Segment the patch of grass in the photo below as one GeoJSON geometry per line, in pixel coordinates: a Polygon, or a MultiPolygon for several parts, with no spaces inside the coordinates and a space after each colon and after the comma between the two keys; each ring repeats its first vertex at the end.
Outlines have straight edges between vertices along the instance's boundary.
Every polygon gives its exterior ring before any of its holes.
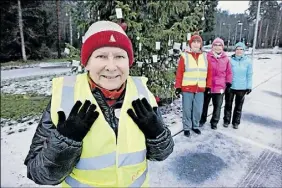
{"type": "Polygon", "coordinates": [[[8,118],[16,120],[18,120],[24,117],[29,116],[40,115],[46,108],[50,100],[50,97],[32,94],[28,95],[18,95],[20,94],[15,95],[9,94],[5,94],[1,93],[1,113],[0,117],[3,118],[8,118]]]}

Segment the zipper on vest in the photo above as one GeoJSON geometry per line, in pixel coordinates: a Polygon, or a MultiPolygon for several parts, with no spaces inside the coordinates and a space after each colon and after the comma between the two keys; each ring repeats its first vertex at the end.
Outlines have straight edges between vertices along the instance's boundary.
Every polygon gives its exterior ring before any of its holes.
{"type": "MultiPolygon", "coordinates": [[[[113,114],[112,112],[114,111],[112,107],[108,105],[105,97],[102,93],[103,92],[98,91],[103,101],[106,106],[107,109],[105,109],[110,111],[109,116],[110,122],[108,122],[110,127],[111,127],[115,135],[116,139],[116,145],[117,143],[118,132],[117,129],[118,125],[117,125],[114,127],[113,127],[110,125],[114,123],[112,118],[113,118],[112,114],[113,114]]],[[[101,109],[102,113],[103,113],[102,107],[101,109]]]]}

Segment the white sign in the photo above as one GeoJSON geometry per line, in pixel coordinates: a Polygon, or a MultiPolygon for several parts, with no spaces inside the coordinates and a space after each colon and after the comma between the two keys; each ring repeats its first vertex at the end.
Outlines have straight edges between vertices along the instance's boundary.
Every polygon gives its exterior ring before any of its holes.
{"type": "Polygon", "coordinates": [[[170,38],[170,37],[169,35],[168,46],[171,46],[172,42],[170,38]]]}
{"type": "Polygon", "coordinates": [[[187,33],[187,40],[190,40],[191,38],[191,33],[187,33]]]}
{"type": "Polygon", "coordinates": [[[182,42],[182,50],[185,50],[187,46],[186,47],[186,42],[182,42]]]}
{"type": "Polygon", "coordinates": [[[173,48],[174,49],[180,49],[181,45],[181,43],[176,43],[175,41],[173,48]]]}
{"type": "Polygon", "coordinates": [[[170,39],[168,42],[168,46],[171,46],[171,42],[172,43],[170,39]]]}
{"type": "Polygon", "coordinates": [[[160,50],[160,42],[156,42],[156,50],[160,50]]]}
{"type": "Polygon", "coordinates": [[[116,14],[117,18],[122,18],[122,10],[123,9],[119,8],[114,9],[116,10],[116,14]]]}
{"type": "Polygon", "coordinates": [[[137,63],[138,67],[142,67],[142,66],[144,62],[140,62],[138,61],[137,63]]]}
{"type": "Polygon", "coordinates": [[[157,61],[157,55],[153,55],[152,58],[153,56],[153,62],[156,63],[157,61]]]}
{"type": "Polygon", "coordinates": [[[139,43],[139,51],[143,50],[142,49],[142,43],[139,43]]]}

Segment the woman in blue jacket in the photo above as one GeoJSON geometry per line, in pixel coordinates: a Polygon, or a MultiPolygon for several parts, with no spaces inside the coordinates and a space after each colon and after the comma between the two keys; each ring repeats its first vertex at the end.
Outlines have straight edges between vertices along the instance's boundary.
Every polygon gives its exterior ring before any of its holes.
{"type": "Polygon", "coordinates": [[[231,89],[226,91],[225,96],[224,122],[224,127],[228,127],[229,123],[230,125],[232,110],[232,104],[235,97],[235,107],[233,112],[232,123],[234,129],[238,129],[240,122],[243,104],[244,103],[245,95],[246,94],[248,95],[252,90],[252,80],[253,70],[251,60],[244,54],[245,48],[246,48],[244,43],[240,42],[235,45],[235,54],[231,56],[231,63],[233,76],[232,81],[232,85],[231,89]]]}

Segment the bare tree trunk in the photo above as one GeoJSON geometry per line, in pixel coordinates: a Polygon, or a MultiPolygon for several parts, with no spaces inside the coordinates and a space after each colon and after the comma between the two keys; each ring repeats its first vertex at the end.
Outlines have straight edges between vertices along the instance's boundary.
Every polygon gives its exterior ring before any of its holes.
{"type": "Polygon", "coordinates": [[[263,18],[261,18],[260,23],[259,34],[258,38],[258,42],[257,46],[260,47],[261,47],[261,42],[262,32],[263,18]]]}
{"type": "Polygon", "coordinates": [[[70,36],[70,45],[73,45],[73,35],[72,22],[72,18],[71,11],[69,11],[69,22],[70,36]]]}
{"type": "Polygon", "coordinates": [[[280,20],[278,17],[279,21],[278,26],[277,27],[275,41],[275,45],[278,45],[278,35],[280,30],[280,26],[282,17],[282,12],[281,12],[280,16],[280,20]]]}
{"type": "Polygon", "coordinates": [[[57,46],[58,58],[61,58],[61,43],[60,39],[61,41],[60,30],[60,21],[59,23],[60,17],[60,0],[56,0],[57,4],[56,3],[57,11],[57,46]]]}
{"type": "MultiPolygon", "coordinates": [[[[271,44],[270,44],[272,48],[274,44],[274,36],[275,36],[276,29],[275,29],[272,31],[272,36],[271,36],[271,44]]],[[[275,27],[276,28],[276,27],[275,27]]]]}
{"type": "Polygon", "coordinates": [[[268,36],[269,24],[269,20],[267,20],[267,24],[265,36],[264,41],[265,45],[263,46],[268,47],[268,36]]]}
{"type": "MultiPolygon", "coordinates": [[[[276,21],[275,26],[275,27],[272,31],[271,42],[270,46],[271,45],[272,48],[274,44],[274,39],[276,32],[277,28],[278,30],[278,25],[276,21]]],[[[280,12],[278,10],[277,15],[278,20],[279,20],[279,16],[280,12]]]]}
{"type": "Polygon", "coordinates": [[[24,62],[27,62],[27,60],[25,48],[24,36],[23,31],[23,26],[22,13],[21,4],[20,0],[18,0],[18,7],[19,23],[20,34],[21,40],[21,45],[22,57],[24,62]]]}

